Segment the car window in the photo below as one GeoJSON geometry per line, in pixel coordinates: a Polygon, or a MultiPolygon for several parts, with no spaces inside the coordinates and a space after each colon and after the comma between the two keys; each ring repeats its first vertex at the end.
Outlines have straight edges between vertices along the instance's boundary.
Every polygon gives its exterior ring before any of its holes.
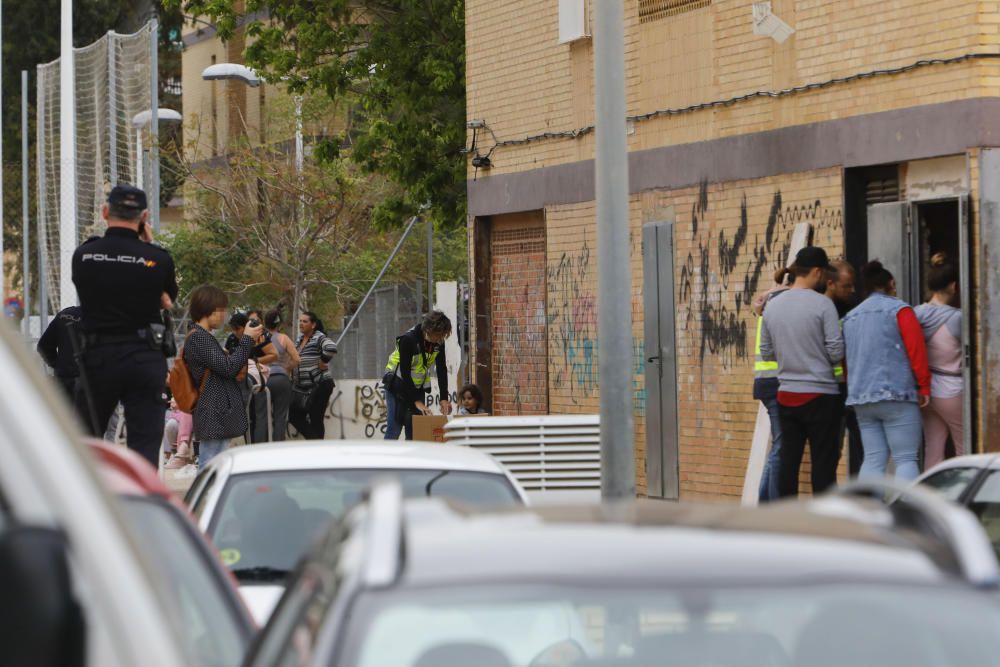
{"type": "Polygon", "coordinates": [[[213,513],[208,532],[224,556],[224,561],[242,581],[272,581],[283,578],[303,554],[313,540],[360,500],[373,479],[390,475],[399,479],[406,497],[434,496],[480,506],[508,507],[522,504],[508,478],[499,474],[433,470],[395,470],[349,469],[287,471],[234,475],[229,478],[213,513]]]}
{"type": "Polygon", "coordinates": [[[218,569],[210,552],[197,542],[201,538],[180,512],[161,499],[148,497],[128,496],[123,498],[127,519],[139,537],[140,548],[148,562],[164,574],[163,578],[171,584],[166,597],[172,608],[166,611],[180,620],[178,624],[187,643],[185,647],[193,665],[200,667],[226,667],[240,664],[249,640],[249,625],[237,607],[239,603],[218,569]]]}
{"type": "Polygon", "coordinates": [[[969,505],[970,510],[978,517],[995,548],[1000,555],[1000,471],[991,471],[978,489],[969,505]]]}
{"type": "Polygon", "coordinates": [[[1000,636],[994,631],[1000,621],[1000,606],[992,597],[964,589],[838,583],[829,585],[777,586],[714,589],[692,586],[607,590],[593,585],[581,589],[505,586],[432,588],[365,593],[351,613],[349,623],[337,637],[343,641],[335,660],[327,655],[323,664],[340,667],[462,667],[470,665],[495,665],[507,667],[656,667],[677,666],[708,667],[852,665],[860,667],[964,667],[971,664],[992,664],[1000,647],[1000,636]],[[975,607],[975,616],[955,615],[945,618],[934,610],[957,608],[974,613],[964,605],[975,607]]]}
{"type": "Polygon", "coordinates": [[[191,498],[186,499],[189,506],[194,517],[200,521],[206,505],[211,490],[215,484],[218,476],[216,472],[211,472],[207,480],[203,483],[197,479],[193,487],[197,495],[193,507],[191,504],[191,498]]]}
{"type": "Polygon", "coordinates": [[[958,500],[967,487],[977,476],[980,470],[976,468],[963,467],[946,469],[931,475],[920,482],[924,485],[933,488],[952,500],[958,500]]]}

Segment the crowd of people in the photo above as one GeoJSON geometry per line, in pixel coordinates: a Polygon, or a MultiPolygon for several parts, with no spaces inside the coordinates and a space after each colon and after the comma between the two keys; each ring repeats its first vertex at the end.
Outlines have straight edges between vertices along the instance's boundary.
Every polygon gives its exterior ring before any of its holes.
{"type": "Polygon", "coordinates": [[[835,485],[845,431],[848,435],[849,473],[862,477],[885,476],[891,457],[897,479],[912,480],[919,476],[921,455],[926,468],[943,461],[949,439],[956,455],[963,455],[961,312],[957,305],[958,268],[942,253],[932,257],[926,282],[931,298],[915,309],[897,297],[895,277],[877,259],[863,266],[859,277],[848,261],[830,261],[823,248],[808,246],[799,251],[792,266],[777,273],[774,287],[754,300],[753,307],[758,315],[753,395],[767,409],[773,438],[758,493],[761,502],[798,494],[800,468],[807,442],[810,448],[812,489],[815,494],[835,485]],[[858,304],[855,296],[858,277],[865,296],[858,304]]]}
{"type": "Polygon", "coordinates": [[[299,336],[296,342],[280,330],[284,322],[281,309],[235,311],[228,320],[230,332],[224,344],[220,344],[214,333],[224,326],[228,299],[223,291],[211,285],[202,285],[191,292],[189,314],[191,323],[181,354],[193,383],[199,387],[197,402],[190,416],[179,410],[174,401],[167,416],[164,447],[169,457],[167,468],[181,468],[194,461],[193,437],[198,439],[198,467],[203,467],[234,439],[242,437],[247,443],[279,442],[287,439],[289,423],[305,439],[323,439],[325,435],[324,418],[335,383],[328,366],[337,350],[336,343],[326,335],[322,322],[314,312],[306,311],[298,321],[299,336]]]}

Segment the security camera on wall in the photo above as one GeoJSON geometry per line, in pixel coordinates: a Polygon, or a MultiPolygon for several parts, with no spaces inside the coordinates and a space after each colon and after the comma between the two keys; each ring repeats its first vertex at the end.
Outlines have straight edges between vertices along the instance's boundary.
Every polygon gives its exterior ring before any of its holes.
{"type": "Polygon", "coordinates": [[[782,43],[796,31],[793,28],[772,13],[771,5],[771,1],[753,2],[753,31],[755,35],[769,36],[777,42],[782,43]]]}

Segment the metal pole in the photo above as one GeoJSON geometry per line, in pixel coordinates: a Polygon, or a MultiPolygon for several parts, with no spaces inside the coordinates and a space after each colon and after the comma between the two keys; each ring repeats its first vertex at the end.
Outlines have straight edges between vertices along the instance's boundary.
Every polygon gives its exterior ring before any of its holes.
{"type": "Polygon", "coordinates": [[[598,246],[598,335],[602,471],[602,497],[606,499],[634,498],[635,494],[634,425],[631,378],[633,364],[632,349],[631,279],[626,121],[624,46],[624,17],[623,0],[600,0],[594,3],[594,37],[596,158],[595,162],[598,246]]]}
{"type": "Polygon", "coordinates": [[[117,54],[115,33],[112,29],[107,32],[108,46],[108,74],[109,96],[109,125],[110,181],[112,188],[119,183],[118,164],[117,158],[118,140],[117,131],[118,127],[117,82],[116,72],[117,66],[117,54]]]}
{"type": "Polygon", "coordinates": [[[65,308],[78,302],[72,279],[72,256],[78,241],[77,223],[76,178],[76,111],[75,88],[75,55],[73,49],[73,0],[62,0],[61,7],[60,105],[60,232],[59,236],[60,288],[59,308],[65,308]]]}
{"type": "MultiPolygon", "coordinates": [[[[294,95],[295,109],[295,167],[299,189],[298,204],[298,226],[297,236],[304,237],[305,213],[305,200],[303,175],[304,161],[304,149],[302,111],[303,99],[302,95],[294,95]]],[[[296,278],[294,286],[293,303],[293,311],[289,322],[290,330],[290,337],[295,341],[302,302],[302,292],[303,277],[300,272],[296,278]]]]}
{"type": "Polygon", "coordinates": [[[433,310],[435,306],[434,293],[433,266],[433,243],[434,233],[432,219],[426,218],[426,225],[427,279],[428,283],[427,288],[428,310],[433,310]]]}
{"type": "Polygon", "coordinates": [[[37,99],[36,104],[36,123],[37,207],[37,218],[36,223],[38,251],[38,264],[40,312],[40,332],[44,332],[48,322],[48,264],[46,250],[47,243],[45,223],[48,218],[47,187],[47,177],[46,170],[49,163],[47,157],[44,127],[45,123],[44,112],[46,105],[45,87],[40,70],[36,68],[37,99]]]}
{"type": "Polygon", "coordinates": [[[21,103],[21,115],[22,185],[21,189],[22,203],[22,276],[24,313],[23,318],[24,337],[30,337],[31,333],[30,323],[31,317],[30,289],[29,226],[30,222],[29,201],[29,152],[28,135],[29,130],[28,103],[28,74],[27,70],[22,70],[21,75],[22,92],[21,103]]]}
{"type": "Polygon", "coordinates": [[[420,216],[419,214],[412,217],[397,244],[369,289],[363,300],[342,331],[335,342],[338,347],[346,334],[349,330],[361,312],[384,275],[387,271],[391,263],[398,253],[420,216]]]}
{"type": "Polygon", "coordinates": [[[154,18],[151,22],[150,53],[151,113],[150,130],[150,194],[148,204],[154,232],[158,233],[160,229],[160,179],[158,117],[159,98],[158,81],[158,39],[159,23],[154,18]]]}

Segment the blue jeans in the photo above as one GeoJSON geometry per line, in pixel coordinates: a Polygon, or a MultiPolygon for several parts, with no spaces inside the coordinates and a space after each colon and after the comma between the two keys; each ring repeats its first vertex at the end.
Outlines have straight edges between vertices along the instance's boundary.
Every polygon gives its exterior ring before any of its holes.
{"type": "Polygon", "coordinates": [[[778,474],[780,463],[780,452],[782,435],[777,398],[773,397],[761,401],[766,409],[770,420],[772,444],[763,470],[759,492],[759,502],[766,502],[779,499],[778,474]]]}
{"type": "Polygon", "coordinates": [[[897,479],[907,481],[915,479],[919,474],[918,456],[922,443],[922,417],[917,403],[905,401],[882,401],[854,407],[860,429],[864,453],[864,458],[858,478],[884,477],[890,453],[895,464],[897,479]]]}
{"type": "Polygon", "coordinates": [[[199,443],[198,470],[202,470],[211,460],[220,454],[225,450],[228,443],[228,439],[220,439],[216,440],[201,440],[199,443]]]}
{"type": "Polygon", "coordinates": [[[398,397],[394,394],[384,390],[384,395],[387,408],[387,426],[384,438],[386,440],[398,440],[401,432],[405,430],[405,440],[413,440],[412,412],[402,399],[398,397]]]}

